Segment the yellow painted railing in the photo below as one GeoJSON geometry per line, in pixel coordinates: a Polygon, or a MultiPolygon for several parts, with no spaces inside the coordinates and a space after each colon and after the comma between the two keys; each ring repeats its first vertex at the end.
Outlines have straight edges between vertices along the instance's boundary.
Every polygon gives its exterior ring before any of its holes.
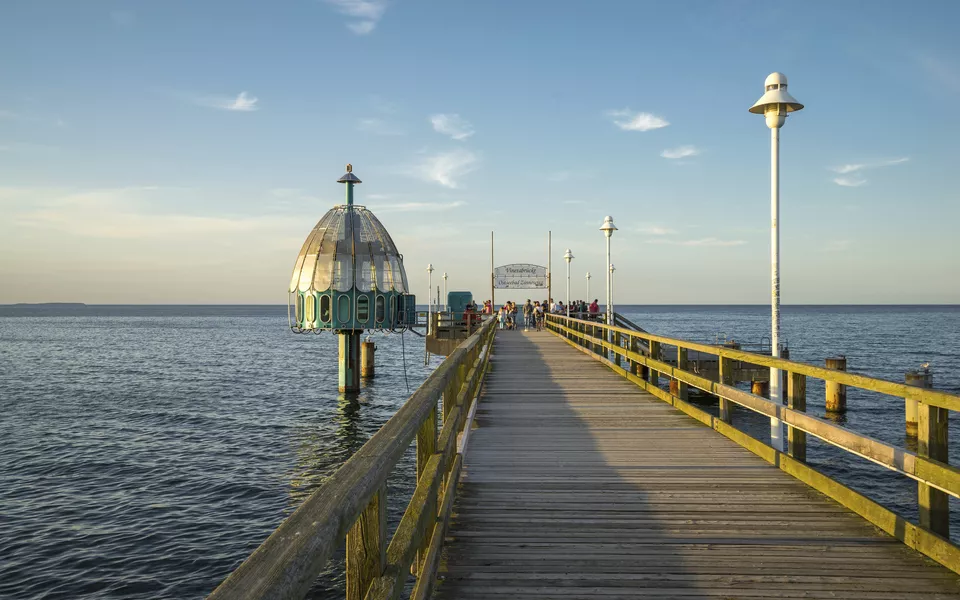
{"type": "Polygon", "coordinates": [[[548,314],[547,327],[575,347],[587,353],[652,394],[688,414],[862,516],[886,532],[951,569],[960,573],[960,549],[949,540],[949,496],[960,497],[960,470],[948,464],[948,411],[960,410],[960,396],[725,347],[680,340],[591,321],[548,314]],[[899,397],[916,403],[918,420],[917,452],[891,445],[806,413],[806,377],[899,397]],[[918,481],[919,525],[914,523],[806,465],[806,438],[807,434],[918,481]],[[785,374],[787,406],[781,405],[733,386],[734,361],[779,369],[785,374]],[[732,403],[782,421],[787,425],[788,450],[783,453],[735,428],[732,423],[732,403]],[[716,381],[688,371],[687,357],[690,350],[717,357],[720,372],[716,381]],[[691,386],[718,397],[719,414],[718,418],[686,401],[691,386]],[[676,381],[675,394],[659,387],[661,376],[676,381]],[[663,361],[664,350],[675,347],[676,365],[663,361]]]}
{"type": "Polygon", "coordinates": [[[400,596],[411,572],[417,579],[411,599],[423,600],[430,594],[462,464],[462,454],[469,431],[464,432],[488,365],[494,332],[493,320],[489,320],[447,357],[386,424],[291,515],[208,597],[212,599],[303,599],[337,548],[346,543],[346,595],[349,600],[383,600],[400,596]],[[417,487],[389,544],[386,523],[386,481],[415,438],[417,487]],[[437,436],[438,418],[443,422],[437,436]],[[439,417],[437,404],[443,402],[439,417]]]}

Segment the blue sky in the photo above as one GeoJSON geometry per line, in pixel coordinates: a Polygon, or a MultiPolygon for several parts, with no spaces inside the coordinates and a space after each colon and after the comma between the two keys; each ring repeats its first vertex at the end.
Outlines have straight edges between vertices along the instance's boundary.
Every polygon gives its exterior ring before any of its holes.
{"type": "Polygon", "coordinates": [[[372,209],[394,235],[416,294],[426,294],[426,263],[450,274],[450,287],[489,296],[489,231],[496,230],[496,263],[546,262],[546,231],[553,230],[555,297],[563,298],[563,249],[573,249],[573,295],[585,297],[584,272],[593,272],[592,296],[602,296],[603,215],[615,217],[616,299],[621,303],[766,303],[769,298],[769,129],[746,109],[762,94],[765,75],[777,70],[788,74],[791,93],[807,106],[782,128],[782,296],[785,303],[960,303],[960,206],[956,183],[960,126],[960,3],[824,2],[778,8],[769,2],[462,2],[352,0],[268,2],[35,1],[0,4],[0,245],[0,302],[79,301],[94,303],[282,303],[296,253],[311,227],[344,193],[336,180],[350,161],[362,180],[356,199],[372,209]]]}

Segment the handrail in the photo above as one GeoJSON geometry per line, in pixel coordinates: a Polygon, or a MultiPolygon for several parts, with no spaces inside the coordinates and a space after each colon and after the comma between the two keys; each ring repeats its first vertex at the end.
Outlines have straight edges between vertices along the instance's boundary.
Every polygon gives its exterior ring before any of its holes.
{"type": "Polygon", "coordinates": [[[456,453],[456,443],[471,401],[477,393],[485,371],[495,330],[492,319],[458,346],[423,383],[401,408],[352,456],[209,595],[209,599],[303,599],[335,550],[347,539],[347,596],[349,600],[395,598],[402,591],[411,562],[417,575],[427,563],[424,553],[437,533],[438,506],[451,504],[457,481],[449,477],[461,460],[456,453]],[[415,437],[417,441],[417,487],[392,539],[386,544],[386,481],[415,437]],[[437,437],[437,404],[442,399],[442,430],[437,437]]]}
{"type": "Polygon", "coordinates": [[[744,351],[671,338],[596,322],[551,315],[547,317],[548,329],[658,397],[680,409],[857,512],[892,535],[960,573],[960,548],[949,541],[949,495],[960,498],[960,469],[947,464],[947,410],[960,410],[960,396],[744,351]],[[891,445],[806,413],[806,376],[918,401],[919,435],[917,453],[891,445]],[[920,527],[805,465],[807,433],[832,445],[916,480],[920,513],[920,527]],[[778,368],[786,373],[788,407],[732,386],[733,361],[778,368]],[[788,426],[789,449],[786,454],[733,428],[729,402],[782,421],[788,426]],[[687,355],[690,350],[716,356],[719,362],[719,382],[687,371],[687,355]],[[716,418],[686,401],[688,385],[718,396],[721,416],[716,418]],[[667,363],[661,356],[662,345],[677,347],[677,366],[667,363]],[[658,387],[661,374],[677,382],[676,395],[658,387]],[[641,339],[649,345],[649,355],[639,351],[641,339]]]}

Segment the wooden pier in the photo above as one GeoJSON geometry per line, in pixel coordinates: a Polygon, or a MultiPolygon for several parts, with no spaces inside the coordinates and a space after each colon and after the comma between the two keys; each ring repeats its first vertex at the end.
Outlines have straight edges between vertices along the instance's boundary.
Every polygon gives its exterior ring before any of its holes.
{"type": "Polygon", "coordinates": [[[212,593],[211,598],[303,598],[339,547],[345,547],[348,600],[402,598],[412,577],[411,599],[444,598],[816,598],[911,599],[960,598],[960,548],[949,540],[949,496],[960,497],[960,471],[947,460],[948,411],[960,409],[960,396],[734,349],[672,339],[640,331],[551,315],[545,332],[496,332],[489,320],[449,356],[404,406],[212,593]],[[806,377],[891,395],[901,405],[917,403],[918,437],[917,452],[887,444],[806,413],[806,377]],[[806,464],[808,434],[917,481],[920,520],[912,522],[806,464]],[[417,486],[396,531],[385,530],[386,481],[415,439],[417,486]],[[783,369],[788,384],[786,407],[733,386],[734,362],[783,369]],[[735,428],[732,405],[784,421],[790,448],[782,452],[735,428]],[[714,380],[688,369],[689,352],[715,356],[720,370],[714,380]],[[686,401],[690,387],[718,397],[718,417],[686,401]]]}
{"type": "Polygon", "coordinates": [[[619,376],[550,333],[511,332],[497,337],[492,366],[478,410],[440,574],[437,599],[540,598],[960,598],[960,577],[893,539],[857,515],[619,376]]]}

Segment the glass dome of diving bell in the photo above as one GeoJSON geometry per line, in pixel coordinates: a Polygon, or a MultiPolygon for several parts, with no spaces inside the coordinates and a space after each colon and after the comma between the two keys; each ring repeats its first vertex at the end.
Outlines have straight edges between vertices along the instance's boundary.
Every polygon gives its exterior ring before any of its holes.
{"type": "Polygon", "coordinates": [[[332,330],[349,331],[379,329],[392,330],[416,323],[415,298],[407,293],[408,285],[402,257],[387,230],[372,212],[363,206],[353,204],[353,186],[362,182],[352,172],[352,166],[347,164],[347,173],[337,181],[347,186],[347,203],[333,207],[320,220],[306,239],[297,258],[288,290],[292,307],[291,329],[297,332],[332,330]]]}

